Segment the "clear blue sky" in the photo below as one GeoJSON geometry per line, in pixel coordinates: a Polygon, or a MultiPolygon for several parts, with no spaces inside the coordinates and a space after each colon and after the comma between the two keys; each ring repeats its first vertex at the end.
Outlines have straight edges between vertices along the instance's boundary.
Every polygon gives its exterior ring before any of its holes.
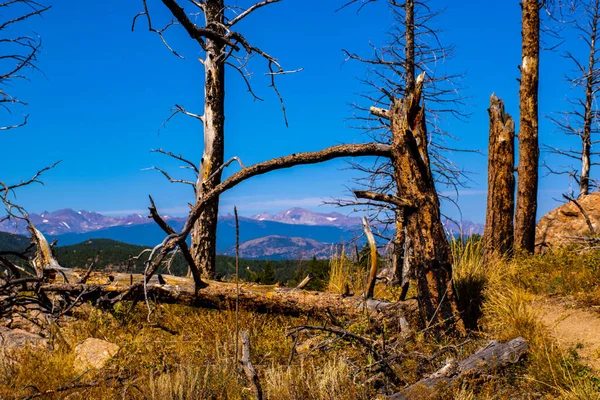
{"type": "MultiPolygon", "coordinates": [[[[60,159],[64,162],[44,176],[45,185],[19,190],[18,199],[31,213],[62,208],[87,209],[115,215],[146,210],[148,193],[153,195],[163,213],[183,214],[193,197],[189,187],[170,184],[156,172],[141,170],[154,164],[186,178],[186,171],[148,150],[161,147],[198,161],[202,152],[202,126],[196,121],[181,115],[160,129],[175,102],[201,114],[203,97],[203,69],[197,59],[201,50],[176,26],[168,36],[169,42],[185,59],[175,58],[155,34],[149,33],[140,19],[136,32],[131,32],[132,17],[142,9],[141,1],[108,0],[97,2],[67,0],[54,3],[50,11],[20,28],[38,33],[44,41],[39,66],[45,74],[33,73],[30,82],[19,83],[14,91],[29,104],[30,123],[21,129],[0,133],[3,151],[0,160],[0,179],[10,183],[30,176],[39,168],[60,159]]],[[[364,90],[357,80],[365,75],[364,66],[343,60],[342,48],[368,56],[370,44],[383,44],[391,18],[383,2],[365,7],[358,16],[353,8],[335,13],[342,0],[286,0],[255,13],[237,27],[252,43],[275,55],[286,69],[304,68],[303,72],[278,79],[286,103],[290,127],[284,125],[279,103],[262,75],[266,66],[259,61],[252,63],[254,88],[266,101],[254,103],[240,77],[230,70],[227,81],[226,110],[226,157],[239,156],[246,165],[293,152],[316,150],[334,144],[364,142],[368,137],[351,127],[352,103],[362,101],[358,94],[364,90]]],[[[487,151],[488,120],[487,107],[492,91],[505,101],[508,112],[518,118],[518,84],[520,57],[520,1],[487,2],[468,0],[460,2],[431,1],[433,8],[447,8],[435,24],[444,30],[441,41],[457,45],[457,56],[439,67],[452,72],[466,72],[463,82],[470,106],[463,109],[472,115],[467,122],[447,121],[447,129],[460,140],[457,146],[487,151]]],[[[222,197],[221,212],[228,213],[236,203],[242,215],[263,211],[275,212],[294,206],[330,212],[332,207],[318,207],[323,199],[342,195],[353,174],[342,160],[319,165],[292,169],[249,180],[222,197]]],[[[569,89],[562,76],[571,67],[560,55],[567,48],[585,55],[581,41],[573,40],[555,52],[542,53],[540,89],[540,141],[555,145],[568,143],[544,116],[566,107],[564,99],[569,89]]],[[[459,200],[464,218],[479,222],[484,221],[487,160],[484,155],[455,154],[453,161],[473,172],[471,187],[462,191],[459,200]]],[[[564,178],[543,177],[540,188],[540,215],[558,204],[554,201],[569,185],[564,178]]],[[[148,0],[157,23],[168,18],[168,12],[159,0],[148,0]]],[[[446,213],[457,216],[455,209],[447,206],[446,213]]],[[[237,171],[237,166],[230,166],[229,173],[237,171]]],[[[239,0],[241,7],[251,2],[239,0]]]]}

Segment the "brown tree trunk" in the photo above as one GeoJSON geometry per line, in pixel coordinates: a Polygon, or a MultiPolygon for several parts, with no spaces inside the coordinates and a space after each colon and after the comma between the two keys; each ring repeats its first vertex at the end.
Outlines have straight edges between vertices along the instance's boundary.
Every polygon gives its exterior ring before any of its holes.
{"type": "Polygon", "coordinates": [[[392,137],[392,159],[398,193],[402,193],[404,198],[414,202],[414,206],[405,209],[406,237],[411,239],[413,269],[417,279],[417,297],[426,328],[436,325],[438,332],[443,332],[455,327],[460,334],[464,333],[464,326],[458,312],[452,281],[452,258],[449,244],[441,221],[439,201],[430,167],[430,162],[427,150],[427,139],[424,107],[420,105],[424,74],[421,74],[416,81],[414,93],[407,93],[406,98],[395,100],[389,114],[392,137]]]}
{"type": "Polygon", "coordinates": [[[503,256],[509,254],[512,250],[514,237],[513,235],[514,199],[515,184],[514,171],[514,120],[504,110],[504,103],[492,93],[490,100],[489,116],[490,120],[490,128],[488,152],[488,187],[486,217],[484,236],[484,250],[487,259],[497,256],[503,256]]]}
{"type": "Polygon", "coordinates": [[[414,0],[407,0],[405,3],[405,47],[405,93],[412,93],[415,88],[415,38],[414,15],[414,0]]]}
{"type": "MultiPolygon", "coordinates": [[[[414,0],[407,0],[405,4],[405,93],[412,93],[415,88],[415,41],[414,18],[414,0]]],[[[408,282],[402,278],[407,275],[403,267],[407,264],[404,260],[405,237],[404,230],[404,210],[400,208],[396,210],[396,227],[392,260],[393,277],[392,284],[397,285],[402,285],[404,294],[408,290],[408,282]]]]}
{"type": "Polygon", "coordinates": [[[595,63],[596,65],[595,50],[600,6],[600,0],[595,0],[590,23],[590,28],[589,43],[590,47],[588,71],[587,71],[585,91],[584,126],[582,140],[582,151],[581,160],[582,164],[579,184],[580,188],[580,197],[589,194],[589,183],[591,163],[591,147],[592,143],[591,136],[593,117],[594,88],[596,80],[595,63]]]}
{"type": "MultiPolygon", "coordinates": [[[[221,173],[219,169],[224,161],[224,132],[225,66],[222,54],[224,47],[223,43],[210,39],[206,39],[206,56],[204,61],[205,73],[205,98],[203,122],[204,132],[204,147],[196,189],[197,197],[201,198],[204,193],[211,190],[221,182],[221,173]]],[[[213,277],[215,273],[216,259],[216,238],[219,198],[217,197],[209,202],[194,226],[192,233],[192,243],[191,250],[195,263],[205,277],[213,277]]],[[[222,29],[224,4],[224,0],[207,0],[205,7],[206,26],[216,30],[222,29]]]]}
{"type": "Polygon", "coordinates": [[[522,57],[520,89],[520,111],[519,156],[517,195],[515,221],[515,249],[525,251],[530,253],[534,251],[537,204],[539,151],[538,138],[538,92],[540,35],[539,30],[539,17],[540,5],[539,0],[522,0],[522,57]]]}

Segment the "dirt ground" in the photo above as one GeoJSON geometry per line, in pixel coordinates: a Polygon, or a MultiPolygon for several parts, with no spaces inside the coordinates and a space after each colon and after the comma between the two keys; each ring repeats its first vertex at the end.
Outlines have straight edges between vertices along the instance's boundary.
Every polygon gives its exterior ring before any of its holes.
{"type": "Polygon", "coordinates": [[[554,335],[559,343],[565,347],[575,347],[583,363],[593,368],[596,373],[600,373],[600,313],[590,310],[576,308],[574,304],[564,300],[552,299],[544,299],[538,301],[535,305],[538,309],[541,320],[551,331],[554,335]]]}

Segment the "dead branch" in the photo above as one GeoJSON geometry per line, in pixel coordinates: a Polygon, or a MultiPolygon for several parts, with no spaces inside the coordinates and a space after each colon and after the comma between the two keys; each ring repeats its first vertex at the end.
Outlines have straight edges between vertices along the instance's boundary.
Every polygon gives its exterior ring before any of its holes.
{"type": "Polygon", "coordinates": [[[378,193],[367,191],[357,190],[352,191],[357,198],[372,200],[390,204],[394,205],[399,208],[414,208],[418,205],[413,201],[412,201],[387,194],[383,193],[378,193]]]}
{"type": "Polygon", "coordinates": [[[164,170],[155,166],[150,167],[141,169],[145,171],[148,170],[155,170],[159,172],[163,175],[172,183],[180,183],[192,186],[195,194],[196,189],[196,185],[194,182],[186,180],[173,178],[164,170]]]}
{"type": "Polygon", "coordinates": [[[199,171],[197,167],[193,162],[189,160],[184,158],[181,154],[177,155],[171,152],[163,150],[164,149],[160,148],[158,150],[154,150],[154,149],[150,150],[150,152],[163,154],[173,158],[182,162],[188,165],[190,169],[194,170],[194,171],[198,176],[199,172],[199,171]]]}
{"type": "Polygon", "coordinates": [[[362,221],[364,232],[370,247],[371,265],[368,283],[365,295],[367,299],[373,298],[376,281],[377,274],[378,258],[377,246],[372,232],[369,224],[367,218],[363,216],[362,221]]]}
{"type": "MultiPolygon", "coordinates": [[[[188,245],[185,240],[178,243],[179,248],[183,254],[184,258],[188,265],[191,275],[194,279],[197,288],[200,288],[204,286],[204,284],[201,277],[201,273],[194,260],[192,256],[188,245]]],[[[163,220],[160,216],[158,212],[153,198],[150,195],[149,198],[152,205],[149,207],[150,215],[160,228],[168,235],[175,235],[176,233],[174,229],[163,220]]]]}
{"type": "Polygon", "coordinates": [[[375,360],[383,366],[383,372],[397,385],[402,386],[404,384],[394,371],[385,358],[377,349],[372,342],[372,341],[354,333],[338,327],[316,326],[305,325],[296,327],[285,335],[290,336],[293,334],[297,338],[298,333],[304,330],[320,331],[334,334],[343,339],[356,341],[364,347],[372,355],[375,360]]]}
{"type": "Polygon", "coordinates": [[[303,289],[307,286],[314,277],[310,272],[296,287],[296,289],[302,290],[303,289]]]}
{"type": "Polygon", "coordinates": [[[413,399],[418,394],[419,398],[427,398],[434,397],[438,391],[464,376],[471,375],[482,375],[506,366],[511,363],[517,363],[528,350],[527,342],[523,338],[519,337],[506,343],[500,343],[497,341],[490,342],[487,346],[461,362],[451,360],[443,367],[434,373],[398,393],[391,396],[390,399],[397,400],[413,399]]]}
{"type": "Polygon", "coordinates": [[[294,154],[269,160],[246,168],[238,172],[203,195],[192,209],[184,226],[180,233],[176,235],[172,234],[162,243],[148,270],[147,280],[153,275],[166,255],[180,243],[186,240],[194,225],[209,202],[224,192],[234,187],[247,179],[270,172],[299,165],[305,165],[318,163],[342,157],[374,156],[391,157],[390,146],[371,143],[366,144],[357,144],[333,146],[319,151],[294,154]]]}
{"type": "Polygon", "coordinates": [[[263,400],[262,388],[259,379],[258,374],[251,361],[251,345],[247,330],[240,333],[242,345],[242,357],[240,361],[241,364],[246,376],[250,382],[252,386],[254,394],[257,400],[263,400]]]}
{"type": "Polygon", "coordinates": [[[590,218],[586,211],[576,199],[566,194],[562,194],[563,198],[566,200],[574,203],[584,217],[589,229],[589,231],[591,235],[595,235],[595,230],[590,218]]]}

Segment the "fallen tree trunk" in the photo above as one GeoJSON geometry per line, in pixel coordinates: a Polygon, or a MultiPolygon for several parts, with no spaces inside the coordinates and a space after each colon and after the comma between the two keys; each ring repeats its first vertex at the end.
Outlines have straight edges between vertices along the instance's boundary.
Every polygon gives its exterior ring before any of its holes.
{"type": "Polygon", "coordinates": [[[390,399],[395,400],[424,399],[430,398],[436,394],[442,388],[447,387],[461,378],[468,376],[475,376],[487,374],[498,368],[504,367],[510,363],[516,363],[527,352],[528,348],[527,342],[522,337],[518,337],[506,343],[500,343],[497,341],[493,341],[487,346],[461,362],[451,361],[434,373],[403,390],[391,396],[390,399]]]}
{"type": "MultiPolygon", "coordinates": [[[[241,309],[249,311],[268,312],[290,315],[309,315],[323,318],[332,315],[339,317],[350,317],[365,313],[393,318],[398,322],[398,326],[407,326],[417,319],[418,307],[415,300],[393,303],[357,296],[345,297],[335,293],[301,290],[275,285],[261,285],[245,283],[239,287],[239,304],[241,309]]],[[[41,286],[41,290],[50,293],[60,293],[76,295],[87,291],[86,299],[100,303],[113,304],[115,299],[132,300],[143,298],[143,274],[92,272],[85,284],[70,282],[79,282],[81,277],[87,271],[79,270],[70,270],[63,276],[58,274],[54,280],[41,286]]],[[[150,298],[155,298],[161,301],[181,303],[199,307],[218,309],[234,309],[236,297],[236,284],[228,282],[205,281],[206,285],[203,289],[196,291],[193,279],[168,275],[158,275],[152,277],[146,286],[150,298]]]]}

